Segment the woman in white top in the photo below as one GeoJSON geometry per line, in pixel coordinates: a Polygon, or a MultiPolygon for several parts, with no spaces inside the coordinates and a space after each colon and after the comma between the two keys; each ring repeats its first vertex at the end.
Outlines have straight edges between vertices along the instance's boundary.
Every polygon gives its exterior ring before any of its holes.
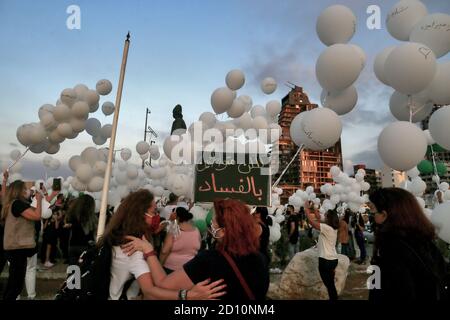
{"type": "Polygon", "coordinates": [[[322,280],[328,291],[330,301],[331,300],[337,300],[338,298],[334,280],[335,270],[338,264],[338,257],[336,249],[337,235],[339,224],[339,219],[336,211],[329,210],[325,216],[325,223],[320,223],[320,213],[312,208],[310,203],[304,208],[311,226],[319,231],[320,231],[318,243],[319,257],[319,272],[322,280]]]}
{"type": "MultiPolygon", "coordinates": [[[[149,228],[152,224],[152,220],[156,213],[156,205],[153,194],[147,190],[142,189],[127,196],[121,203],[117,211],[112,217],[106,228],[105,232],[99,244],[112,248],[111,278],[109,288],[109,299],[118,300],[121,296],[123,292],[125,283],[134,278],[136,279],[139,286],[145,299],[152,299],[175,300],[179,299],[179,291],[160,288],[155,286],[150,273],[151,271],[142,252],[136,252],[129,256],[124,254],[120,246],[127,243],[125,236],[132,234],[133,236],[141,238],[149,236],[149,228]]],[[[225,294],[220,292],[224,286],[220,284],[224,281],[221,280],[208,284],[209,281],[204,281],[190,288],[178,288],[181,289],[188,289],[187,299],[197,300],[206,299],[215,299],[225,294]]],[[[130,289],[127,293],[127,298],[135,298],[139,293],[130,294],[130,289]]]]}

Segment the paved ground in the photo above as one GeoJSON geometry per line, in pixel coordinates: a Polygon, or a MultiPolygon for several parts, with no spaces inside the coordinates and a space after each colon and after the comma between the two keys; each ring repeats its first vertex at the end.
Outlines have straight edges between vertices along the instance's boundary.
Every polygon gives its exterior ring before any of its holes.
{"type": "MultiPolygon", "coordinates": [[[[43,300],[52,300],[55,294],[63,282],[66,276],[65,272],[67,265],[57,264],[53,268],[45,270],[41,267],[39,272],[38,270],[36,288],[37,295],[36,299],[43,300]]],[[[349,270],[349,273],[344,291],[340,297],[343,300],[367,300],[368,296],[368,292],[366,288],[366,283],[368,276],[366,273],[367,265],[360,265],[352,263],[349,270]]],[[[0,291],[3,291],[3,289],[6,284],[7,276],[7,272],[3,272],[0,277],[0,291]]],[[[270,278],[274,281],[281,276],[278,274],[273,274],[270,278]]],[[[25,289],[21,296],[27,297],[25,289]]]]}

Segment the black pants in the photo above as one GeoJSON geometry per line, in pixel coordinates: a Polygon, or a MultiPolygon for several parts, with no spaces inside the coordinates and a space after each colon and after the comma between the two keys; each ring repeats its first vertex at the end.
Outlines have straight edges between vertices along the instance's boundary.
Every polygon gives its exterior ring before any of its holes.
{"type": "Polygon", "coordinates": [[[363,232],[359,231],[355,231],[355,238],[358,246],[360,250],[360,261],[364,261],[366,259],[366,255],[365,240],[363,232]]]}
{"type": "Polygon", "coordinates": [[[68,250],[69,252],[69,245],[70,233],[70,229],[64,228],[63,229],[61,225],[59,229],[58,228],[59,247],[61,251],[63,258],[63,259],[68,260],[69,255],[68,250]]]}
{"type": "Polygon", "coordinates": [[[324,284],[328,291],[330,301],[331,300],[337,300],[338,298],[334,280],[335,274],[335,270],[338,264],[338,260],[337,259],[333,260],[329,260],[321,258],[319,258],[319,272],[322,280],[324,284]]]}
{"type": "Polygon", "coordinates": [[[9,276],[6,288],[4,292],[3,298],[4,300],[15,301],[19,295],[23,290],[26,272],[27,264],[27,257],[29,257],[32,252],[28,249],[24,249],[20,250],[13,250],[5,251],[6,257],[10,264],[9,269],[9,276]]]}

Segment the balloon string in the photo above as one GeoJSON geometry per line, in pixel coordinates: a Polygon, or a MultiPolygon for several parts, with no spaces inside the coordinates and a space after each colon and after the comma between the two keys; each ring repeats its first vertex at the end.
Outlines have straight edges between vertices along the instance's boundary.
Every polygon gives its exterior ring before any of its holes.
{"type": "Polygon", "coordinates": [[[412,123],[413,112],[412,109],[412,96],[410,95],[408,95],[408,110],[409,108],[410,117],[409,122],[412,123]]]}
{"type": "Polygon", "coordinates": [[[7,171],[8,171],[18,163],[25,155],[28,151],[29,151],[30,147],[26,147],[28,148],[23,152],[25,153],[21,154],[19,158],[8,167],[7,171]]]}
{"type": "Polygon", "coordinates": [[[280,176],[272,186],[272,188],[275,188],[279,183],[286,172],[292,163],[296,158],[300,152],[304,147],[304,144],[300,145],[297,151],[286,167],[283,171],[280,176]]]}
{"type": "MultiPolygon", "coordinates": [[[[435,176],[438,176],[439,177],[437,169],[435,157],[435,153],[432,145],[430,145],[431,152],[433,164],[433,168],[434,170],[435,176]]],[[[439,187],[439,182],[437,181],[435,181],[438,187],[439,187]]]]}

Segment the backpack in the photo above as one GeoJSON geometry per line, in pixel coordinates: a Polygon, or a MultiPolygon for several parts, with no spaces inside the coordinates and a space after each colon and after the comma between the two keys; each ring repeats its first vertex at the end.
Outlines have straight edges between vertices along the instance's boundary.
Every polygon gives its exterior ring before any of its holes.
{"type": "Polygon", "coordinates": [[[76,273],[69,275],[56,295],[54,300],[73,301],[93,301],[108,300],[109,296],[109,288],[111,276],[110,269],[112,261],[112,250],[111,246],[105,244],[100,247],[94,246],[88,249],[81,254],[77,265],[80,269],[80,273],[81,277],[80,282],[80,288],[71,288],[71,286],[74,282],[74,277],[79,275],[76,273]]]}

